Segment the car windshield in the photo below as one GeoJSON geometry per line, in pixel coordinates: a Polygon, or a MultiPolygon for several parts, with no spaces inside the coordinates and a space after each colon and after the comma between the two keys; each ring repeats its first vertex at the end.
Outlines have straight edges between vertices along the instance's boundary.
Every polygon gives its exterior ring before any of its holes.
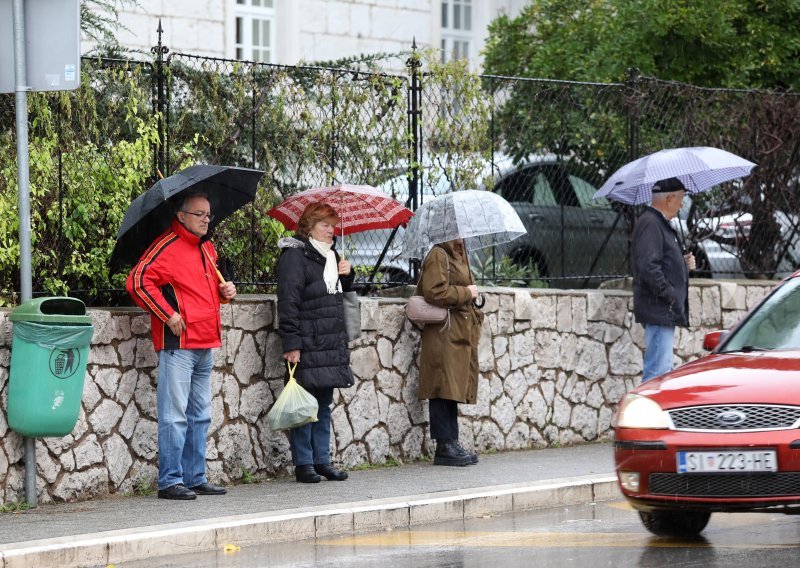
{"type": "Polygon", "coordinates": [[[740,352],[782,349],[800,349],[800,278],[794,278],[787,281],[774,291],[751,315],[747,320],[725,343],[720,352],[740,352]]]}

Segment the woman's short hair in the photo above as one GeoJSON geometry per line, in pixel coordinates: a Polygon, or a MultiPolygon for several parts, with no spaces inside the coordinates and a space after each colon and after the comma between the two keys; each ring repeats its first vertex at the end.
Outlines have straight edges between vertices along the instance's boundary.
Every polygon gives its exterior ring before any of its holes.
{"type": "Polygon", "coordinates": [[[338,224],[340,220],[339,216],[335,209],[329,204],[321,202],[316,202],[308,205],[298,221],[297,233],[304,237],[308,237],[313,226],[320,221],[329,220],[334,224],[338,224]]]}

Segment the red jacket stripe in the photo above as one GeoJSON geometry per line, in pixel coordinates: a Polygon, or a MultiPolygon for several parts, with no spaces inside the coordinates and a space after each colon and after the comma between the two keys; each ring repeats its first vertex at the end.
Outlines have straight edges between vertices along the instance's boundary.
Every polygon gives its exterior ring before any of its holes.
{"type": "Polygon", "coordinates": [[[156,300],[147,290],[144,284],[145,272],[158,256],[166,247],[179,238],[175,233],[169,233],[159,240],[155,242],[142,258],[135,268],[134,271],[132,291],[141,301],[144,307],[153,313],[163,321],[167,320],[171,317],[172,313],[158,304],[156,300]]]}

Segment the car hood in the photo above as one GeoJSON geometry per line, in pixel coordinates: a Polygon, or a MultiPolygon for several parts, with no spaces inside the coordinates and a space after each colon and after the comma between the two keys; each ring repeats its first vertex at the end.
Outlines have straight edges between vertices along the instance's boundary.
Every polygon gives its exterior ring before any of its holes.
{"type": "Polygon", "coordinates": [[[714,354],[687,364],[659,378],[650,380],[636,388],[633,392],[653,399],[665,409],[694,405],[743,403],[762,404],[800,404],[800,351],[781,351],[728,354],[714,354]]]}

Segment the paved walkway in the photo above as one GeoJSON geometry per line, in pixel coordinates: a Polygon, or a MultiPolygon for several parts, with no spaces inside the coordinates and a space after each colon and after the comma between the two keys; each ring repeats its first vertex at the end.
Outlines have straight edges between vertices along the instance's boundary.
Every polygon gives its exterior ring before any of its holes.
{"type": "Polygon", "coordinates": [[[435,467],[428,462],[350,472],[350,480],[307,485],[284,479],[230,487],[226,496],[200,496],[197,500],[185,502],[161,500],[154,497],[118,497],[68,504],[47,504],[26,512],[0,514],[0,567],[39,566],[103,566],[157,556],[221,548],[228,544],[241,546],[335,534],[354,533],[528,509],[615,499],[619,496],[613,472],[613,451],[610,443],[482,455],[479,464],[463,468],[435,467]]]}

